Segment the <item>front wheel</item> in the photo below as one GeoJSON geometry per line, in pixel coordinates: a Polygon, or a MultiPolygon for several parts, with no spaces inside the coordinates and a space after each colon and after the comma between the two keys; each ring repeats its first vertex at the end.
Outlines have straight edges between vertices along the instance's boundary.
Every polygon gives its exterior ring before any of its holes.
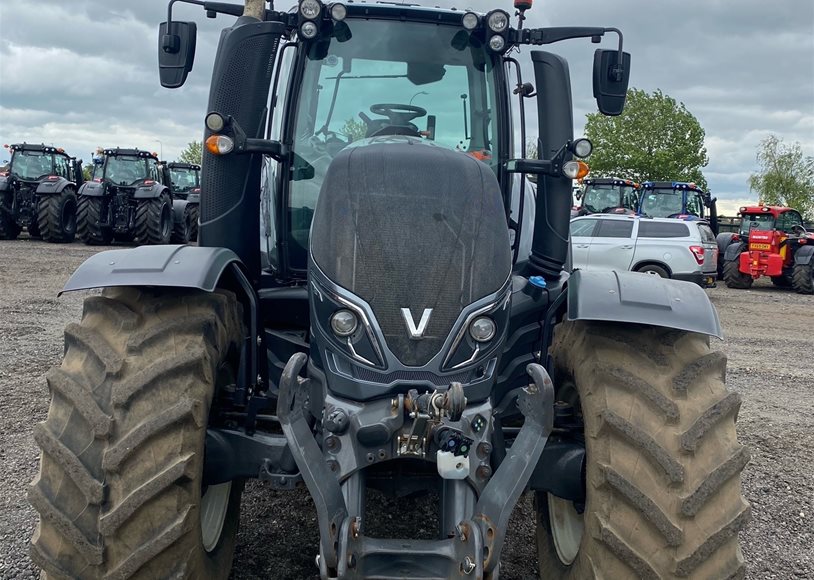
{"type": "Polygon", "coordinates": [[[135,224],[136,234],[136,241],[141,244],[148,244],[153,245],[169,243],[173,227],[172,203],[169,195],[165,192],[153,199],[139,200],[136,212],[135,224]]]}
{"type": "Polygon", "coordinates": [[[558,400],[571,404],[583,424],[586,449],[586,503],[577,504],[542,493],[536,495],[538,560],[542,579],[590,580],[596,578],[738,578],[745,572],[737,535],[750,518],[750,507],[741,494],[740,474],[749,459],[749,451],[736,440],[735,420],[741,397],[726,390],[724,379],[726,360],[724,354],[710,349],[707,336],[662,328],[602,323],[564,322],[557,328],[552,349],[558,400]]]}
{"type": "Polygon", "coordinates": [[[728,288],[739,289],[749,289],[753,283],[753,278],[748,274],[741,272],[740,269],[739,260],[732,261],[729,261],[724,264],[723,271],[724,282],[728,288]]]}
{"type": "Polygon", "coordinates": [[[74,241],[77,229],[77,204],[76,195],[72,188],[67,187],[61,193],[41,197],[38,203],[38,208],[37,222],[39,231],[44,241],[54,243],[69,243],[74,241]]]}
{"type": "Polygon", "coordinates": [[[66,351],[62,366],[49,371],[47,378],[52,398],[47,420],[34,428],[34,437],[41,450],[40,472],[29,490],[29,500],[41,517],[32,541],[31,558],[52,578],[186,578],[227,579],[231,565],[237,531],[242,484],[238,481],[209,486],[202,485],[206,431],[209,410],[217,390],[233,384],[242,332],[241,309],[233,293],[186,291],[141,291],[131,288],[113,288],[86,300],[81,324],[70,324],[65,331],[66,351]]]}
{"type": "Polygon", "coordinates": [[[792,285],[795,291],[802,294],[814,294],[814,266],[811,262],[808,264],[797,264],[794,268],[792,281],[792,285]]]}
{"type": "Polygon", "coordinates": [[[11,214],[6,212],[3,208],[0,208],[0,240],[13,240],[17,238],[22,230],[13,218],[11,214]]]}

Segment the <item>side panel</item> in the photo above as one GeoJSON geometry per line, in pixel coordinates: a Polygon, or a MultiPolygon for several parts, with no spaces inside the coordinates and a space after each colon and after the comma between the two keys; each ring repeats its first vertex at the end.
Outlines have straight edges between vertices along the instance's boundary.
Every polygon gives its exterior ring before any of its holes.
{"type": "Polygon", "coordinates": [[[568,307],[567,316],[569,320],[586,320],[620,322],[666,327],[714,336],[722,338],[723,334],[717,312],[704,291],[698,286],[692,283],[666,279],[655,276],[630,272],[606,272],[576,271],[571,276],[568,288],[568,307]]]}
{"type": "Polygon", "coordinates": [[[104,287],[125,286],[153,286],[195,288],[213,292],[222,273],[230,263],[240,262],[237,256],[230,250],[223,248],[206,248],[182,245],[159,245],[157,246],[142,246],[130,249],[103,251],[89,258],[76,270],[63,288],[62,292],[104,287]]]}
{"type": "MultiPolygon", "coordinates": [[[[222,33],[213,72],[208,109],[233,118],[242,128],[248,137],[262,137],[264,113],[268,98],[275,55],[284,26],[277,22],[262,22],[246,16],[237,19],[233,27],[225,29],[222,33]]],[[[260,270],[260,255],[256,235],[241,235],[240,232],[259,232],[260,171],[261,159],[259,155],[232,155],[221,157],[213,155],[204,148],[201,181],[202,192],[199,237],[201,246],[230,248],[243,261],[252,279],[258,279],[260,270]]],[[[212,133],[206,128],[204,140],[212,133]]]]}
{"type": "MultiPolygon", "coordinates": [[[[567,62],[561,56],[541,51],[532,51],[531,55],[536,80],[539,134],[538,153],[540,159],[552,159],[567,142],[573,139],[573,121],[570,77],[567,62]]],[[[534,268],[547,277],[555,279],[559,277],[567,256],[571,203],[571,180],[563,177],[540,176],[537,193],[532,254],[529,261],[534,268]]],[[[564,160],[568,160],[571,155],[567,155],[564,160]]]]}

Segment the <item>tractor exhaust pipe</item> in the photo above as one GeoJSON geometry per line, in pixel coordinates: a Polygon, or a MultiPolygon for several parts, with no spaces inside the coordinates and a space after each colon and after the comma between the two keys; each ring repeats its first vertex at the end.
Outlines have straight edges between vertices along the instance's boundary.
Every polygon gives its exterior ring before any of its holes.
{"type": "MultiPolygon", "coordinates": [[[[561,176],[539,175],[537,199],[531,254],[529,261],[533,273],[554,280],[560,277],[568,252],[571,199],[571,180],[561,176]]],[[[536,80],[538,119],[538,159],[551,160],[564,145],[573,140],[573,119],[570,77],[566,60],[555,54],[542,51],[532,51],[531,56],[536,80]]],[[[563,161],[571,159],[569,153],[563,161]]]]}

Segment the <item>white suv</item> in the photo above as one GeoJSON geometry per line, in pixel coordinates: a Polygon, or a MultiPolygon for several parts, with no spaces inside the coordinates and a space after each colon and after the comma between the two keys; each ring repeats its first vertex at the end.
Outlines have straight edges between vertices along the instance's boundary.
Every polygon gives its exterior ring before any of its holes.
{"type": "Polygon", "coordinates": [[[588,216],[572,218],[570,229],[570,247],[573,269],[627,270],[652,273],[665,277],[693,282],[703,287],[714,287],[717,276],[718,248],[714,233],[705,221],[688,221],[666,218],[654,218],[605,214],[594,214],[588,216]]]}

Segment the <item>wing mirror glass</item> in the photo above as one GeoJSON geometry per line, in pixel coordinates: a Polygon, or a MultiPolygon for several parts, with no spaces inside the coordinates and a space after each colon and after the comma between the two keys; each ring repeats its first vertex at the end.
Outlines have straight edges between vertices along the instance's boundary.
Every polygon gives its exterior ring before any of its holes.
{"type": "Polygon", "coordinates": [[[605,115],[614,116],[620,115],[623,111],[630,75],[630,54],[622,51],[622,63],[619,62],[619,51],[613,50],[597,49],[594,55],[593,78],[593,91],[599,111],[605,115]]]}
{"type": "Polygon", "coordinates": [[[160,80],[162,86],[168,88],[177,88],[183,85],[193,66],[196,44],[197,27],[194,22],[172,21],[161,23],[159,27],[158,44],[158,53],[160,80]]]}

